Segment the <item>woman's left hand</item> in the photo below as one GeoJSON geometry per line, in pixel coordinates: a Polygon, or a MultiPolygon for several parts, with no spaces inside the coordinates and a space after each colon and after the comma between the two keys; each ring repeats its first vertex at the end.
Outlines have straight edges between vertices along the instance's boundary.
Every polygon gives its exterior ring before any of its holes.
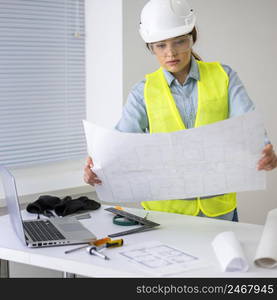
{"type": "Polygon", "coordinates": [[[268,171],[272,170],[277,167],[277,157],[273,149],[273,148],[272,144],[267,144],[264,148],[262,152],[262,157],[259,161],[257,167],[258,170],[264,170],[268,171]]]}

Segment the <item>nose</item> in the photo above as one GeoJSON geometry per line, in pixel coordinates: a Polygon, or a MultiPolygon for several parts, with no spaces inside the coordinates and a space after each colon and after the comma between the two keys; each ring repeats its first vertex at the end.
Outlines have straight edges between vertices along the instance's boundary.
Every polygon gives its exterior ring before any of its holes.
{"type": "Polygon", "coordinates": [[[169,45],[166,50],[165,56],[170,57],[177,55],[177,54],[176,50],[173,46],[169,45]]]}

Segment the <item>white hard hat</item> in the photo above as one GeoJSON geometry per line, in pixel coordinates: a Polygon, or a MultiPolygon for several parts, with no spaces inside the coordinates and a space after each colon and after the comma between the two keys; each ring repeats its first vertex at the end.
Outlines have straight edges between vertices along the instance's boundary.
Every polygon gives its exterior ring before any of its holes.
{"type": "Polygon", "coordinates": [[[141,18],[140,27],[139,31],[143,39],[146,43],[150,43],[159,41],[175,37],[186,34],[192,31],[194,27],[196,22],[196,18],[193,10],[189,5],[186,0],[151,0],[143,7],[141,14],[141,18]]]}

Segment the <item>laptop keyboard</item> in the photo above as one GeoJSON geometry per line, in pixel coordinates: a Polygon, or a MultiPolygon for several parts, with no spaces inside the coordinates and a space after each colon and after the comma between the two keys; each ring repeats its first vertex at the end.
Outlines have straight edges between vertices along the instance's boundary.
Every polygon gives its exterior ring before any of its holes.
{"type": "Polygon", "coordinates": [[[39,220],[34,220],[36,221],[32,221],[24,222],[24,228],[29,235],[32,239],[34,241],[41,241],[58,240],[62,240],[66,238],[57,230],[57,229],[51,222],[47,221],[39,220]]]}

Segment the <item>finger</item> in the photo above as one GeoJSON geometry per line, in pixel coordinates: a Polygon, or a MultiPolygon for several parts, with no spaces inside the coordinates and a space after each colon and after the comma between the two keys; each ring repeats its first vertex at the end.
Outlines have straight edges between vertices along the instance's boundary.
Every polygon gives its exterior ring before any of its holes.
{"type": "Polygon", "coordinates": [[[270,171],[274,169],[275,168],[271,165],[267,165],[269,166],[265,166],[263,169],[263,170],[268,171],[270,171]]]}
{"type": "Polygon", "coordinates": [[[263,161],[259,166],[258,170],[265,170],[267,171],[272,170],[277,167],[277,159],[275,156],[268,161],[263,161]]]}
{"type": "Polygon", "coordinates": [[[98,174],[96,174],[92,172],[92,174],[90,174],[90,179],[94,181],[100,181],[100,180],[97,175],[98,174]]]}
{"type": "Polygon", "coordinates": [[[97,177],[97,175],[93,172],[89,166],[85,166],[84,171],[87,175],[88,173],[88,176],[92,176],[97,177]]]}
{"type": "Polygon", "coordinates": [[[271,167],[272,165],[272,169],[276,168],[277,166],[277,158],[275,154],[273,161],[272,159],[271,167]]]}
{"type": "Polygon", "coordinates": [[[267,167],[268,166],[270,166],[271,162],[271,160],[267,158],[266,159],[262,159],[258,164],[258,170],[261,170],[267,167]]]}
{"type": "Polygon", "coordinates": [[[89,176],[88,177],[85,173],[84,177],[84,181],[88,184],[92,185],[93,187],[96,183],[97,184],[101,185],[102,184],[101,180],[97,178],[97,179],[93,177],[89,176]]]}
{"type": "Polygon", "coordinates": [[[272,156],[267,156],[262,160],[262,164],[264,165],[268,165],[272,163],[274,161],[274,157],[272,156]]]}
{"type": "Polygon", "coordinates": [[[93,185],[91,186],[95,186],[97,183],[97,185],[101,185],[102,183],[100,180],[96,179],[97,180],[93,179],[89,179],[88,178],[87,183],[93,185]]]}
{"type": "Polygon", "coordinates": [[[259,165],[263,166],[269,163],[274,160],[276,156],[274,152],[275,151],[271,151],[268,153],[269,152],[265,152],[265,153],[259,161],[258,164],[259,165]]]}
{"type": "Polygon", "coordinates": [[[91,156],[87,157],[87,167],[88,165],[91,169],[93,166],[93,161],[91,157],[89,157],[91,156]]]}
{"type": "Polygon", "coordinates": [[[98,177],[96,173],[92,172],[90,168],[86,168],[85,171],[85,175],[90,183],[91,182],[93,181],[95,183],[101,183],[101,181],[98,177]]]}
{"type": "Polygon", "coordinates": [[[272,144],[267,144],[264,148],[262,152],[262,154],[266,155],[272,153],[273,152],[273,148],[272,144]]]}
{"type": "Polygon", "coordinates": [[[94,182],[92,181],[90,181],[90,177],[85,174],[83,178],[85,183],[90,184],[93,186],[94,186],[94,182]]]}

